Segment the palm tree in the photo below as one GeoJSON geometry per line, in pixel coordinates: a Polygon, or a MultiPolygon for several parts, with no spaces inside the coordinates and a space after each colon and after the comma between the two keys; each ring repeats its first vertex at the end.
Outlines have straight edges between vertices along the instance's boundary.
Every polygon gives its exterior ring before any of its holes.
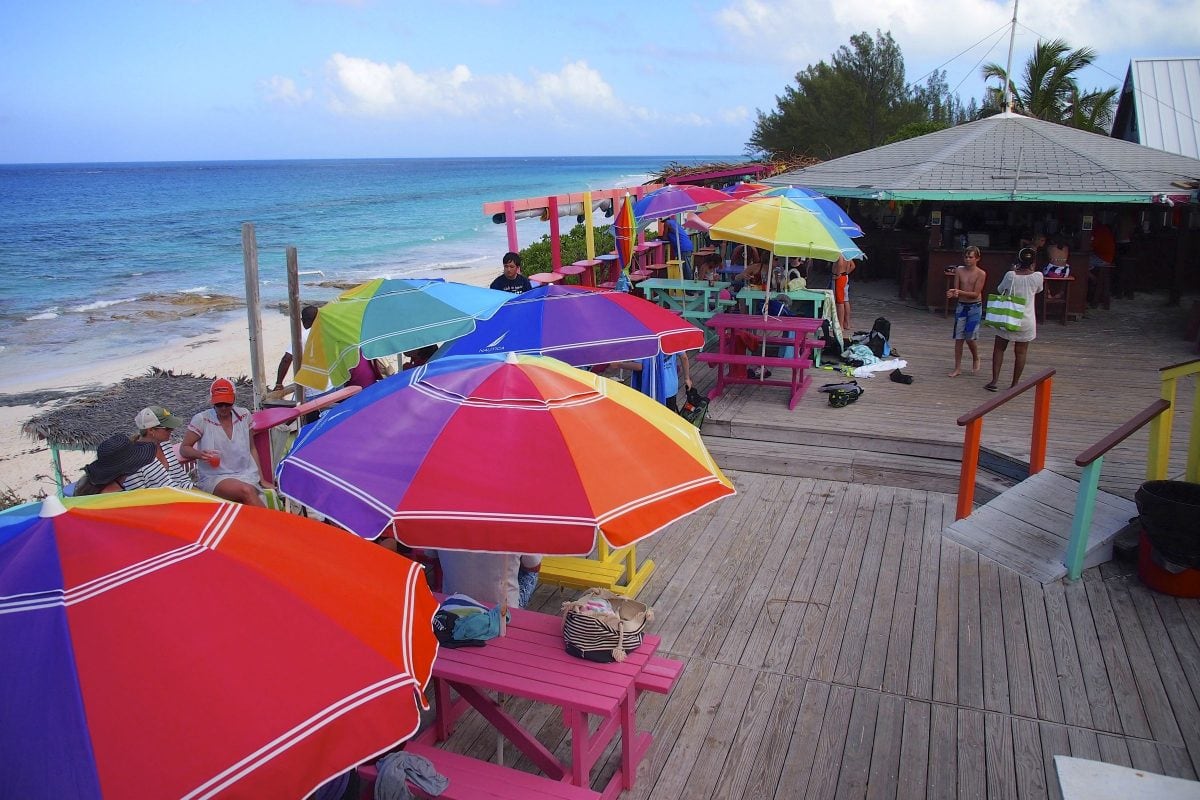
{"type": "MultiPolygon", "coordinates": [[[[1111,122],[1117,88],[1081,92],[1075,77],[1076,72],[1094,63],[1097,53],[1088,47],[1073,50],[1063,39],[1049,41],[1039,41],[1024,67],[1021,86],[1012,80],[1003,67],[994,63],[985,64],[981,70],[984,79],[999,78],[1002,86],[1007,83],[1012,94],[1013,110],[1023,114],[1065,125],[1104,133],[1111,122]]],[[[1002,109],[1003,89],[988,88],[987,105],[1002,109]]]]}

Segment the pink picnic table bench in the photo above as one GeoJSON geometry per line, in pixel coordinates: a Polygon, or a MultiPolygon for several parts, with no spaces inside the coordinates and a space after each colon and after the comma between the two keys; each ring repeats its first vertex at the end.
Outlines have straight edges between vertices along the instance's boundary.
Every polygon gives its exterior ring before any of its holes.
{"type": "Polygon", "coordinates": [[[720,313],[712,316],[705,323],[718,333],[719,346],[717,352],[702,352],[697,356],[698,360],[713,365],[717,372],[717,381],[708,396],[710,400],[720,396],[728,384],[748,384],[789,387],[789,411],[794,408],[811,382],[811,377],[804,373],[814,365],[810,354],[818,341],[808,337],[820,330],[822,320],[800,317],[777,317],[752,314],[720,313]],[[737,335],[741,331],[753,331],[769,346],[792,348],[789,355],[765,356],[760,352],[750,353],[738,352],[737,335]],[[753,367],[791,371],[790,379],[770,378],[765,379],[750,377],[744,367],[753,367]]]}
{"type": "MultiPolygon", "coordinates": [[[[439,650],[432,675],[437,714],[436,721],[405,748],[429,758],[459,788],[487,786],[490,793],[459,794],[452,789],[441,797],[598,797],[610,800],[635,783],[637,767],[652,743],[652,734],[636,730],[636,702],[642,692],[668,693],[683,670],[683,662],[655,655],[660,639],[650,634],[623,662],[597,663],[569,656],[564,650],[560,617],[513,608],[505,636],[489,640],[486,646],[439,650]],[[472,707],[543,772],[545,778],[470,758],[451,754],[432,746],[449,738],[459,717],[472,707]],[[558,706],[571,738],[570,761],[561,761],[487,693],[492,691],[558,706]],[[621,733],[621,763],[601,793],[590,790],[591,772],[617,732],[621,733]],[[502,787],[509,776],[517,783],[511,790],[502,787]],[[594,730],[589,718],[599,718],[594,730]]],[[[359,770],[369,780],[372,767],[359,770]]]]}

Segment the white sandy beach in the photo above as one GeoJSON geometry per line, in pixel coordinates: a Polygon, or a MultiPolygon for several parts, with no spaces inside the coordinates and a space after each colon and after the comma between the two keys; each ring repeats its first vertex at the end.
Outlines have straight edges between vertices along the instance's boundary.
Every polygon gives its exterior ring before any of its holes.
{"type": "MultiPolygon", "coordinates": [[[[193,374],[234,376],[251,374],[248,322],[244,312],[235,319],[202,335],[172,340],[158,348],[133,355],[72,365],[51,375],[8,376],[3,391],[13,394],[58,389],[88,390],[117,383],[126,378],[142,374],[152,367],[193,374]]],[[[8,488],[24,499],[31,499],[40,493],[54,491],[50,453],[44,442],[35,442],[20,430],[24,422],[55,406],[47,404],[0,407],[0,491],[8,488]]],[[[265,308],[262,315],[264,367],[269,382],[273,382],[280,357],[288,345],[289,329],[287,316],[265,308]]],[[[486,286],[499,272],[498,266],[455,272],[457,282],[486,286]]],[[[64,474],[72,480],[95,455],[91,453],[65,451],[62,458],[64,474]]],[[[135,432],[130,419],[130,435],[135,432]]]]}

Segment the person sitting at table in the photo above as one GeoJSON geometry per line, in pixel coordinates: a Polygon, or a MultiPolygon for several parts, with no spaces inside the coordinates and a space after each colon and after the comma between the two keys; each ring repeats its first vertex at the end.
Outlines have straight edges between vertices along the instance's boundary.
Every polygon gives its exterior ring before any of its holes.
{"type": "MultiPolygon", "coordinates": [[[[744,265],[743,271],[733,278],[730,291],[734,296],[747,286],[753,289],[760,289],[765,287],[765,254],[758,248],[743,246],[734,251],[733,265],[740,263],[744,265]]],[[[756,302],[750,310],[752,314],[761,310],[761,302],[756,302]]],[[[739,300],[738,309],[744,313],[748,310],[745,302],[739,300]]]]}
{"type": "Polygon", "coordinates": [[[124,480],[154,459],[154,446],[148,443],[132,441],[129,437],[122,434],[115,434],[102,441],[96,448],[97,459],[85,466],[84,475],[69,488],[71,496],[81,496],[124,491],[124,480]]]}
{"type": "Polygon", "coordinates": [[[140,434],[133,441],[151,443],[154,447],[155,458],[135,472],[126,477],[123,482],[126,489],[165,487],[193,489],[193,482],[187,470],[180,462],[170,441],[172,431],[183,426],[184,422],[161,406],[149,406],[138,412],[133,421],[140,434]]]}
{"type": "Polygon", "coordinates": [[[614,366],[631,371],[630,387],[650,397],[678,414],[678,396],[680,385],[679,372],[682,368],[683,382],[685,392],[693,387],[690,371],[690,361],[686,352],[668,355],[659,353],[652,357],[633,361],[616,362],[605,366],[606,368],[614,366]]]}
{"type": "Polygon", "coordinates": [[[442,591],[447,594],[462,593],[488,606],[504,605],[510,608],[521,608],[520,572],[537,573],[540,569],[542,555],[472,552],[438,550],[437,554],[440,566],[442,591]]]}
{"type": "Polygon", "coordinates": [[[216,378],[210,386],[211,408],[196,414],[188,425],[180,451],[183,458],[197,460],[197,484],[201,490],[231,501],[253,506],[265,506],[258,488],[273,488],[273,483],[262,474],[256,449],[251,442],[251,416],[247,409],[236,405],[234,384],[227,378],[216,378]]]}

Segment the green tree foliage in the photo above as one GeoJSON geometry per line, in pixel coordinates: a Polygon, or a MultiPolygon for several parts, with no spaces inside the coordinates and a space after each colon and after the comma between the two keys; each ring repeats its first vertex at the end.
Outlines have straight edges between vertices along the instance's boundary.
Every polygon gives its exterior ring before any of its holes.
{"type": "MultiPolygon", "coordinates": [[[[523,274],[527,275],[552,271],[552,247],[549,235],[544,235],[541,239],[520,250],[523,274]]],[[[563,264],[569,264],[587,257],[586,248],[586,225],[577,223],[568,233],[560,235],[560,242],[563,264]]],[[[606,253],[614,250],[615,242],[611,225],[594,227],[595,253],[606,253]]]]}
{"type": "Polygon", "coordinates": [[[941,121],[928,120],[920,122],[910,123],[902,127],[885,142],[888,144],[904,140],[921,136],[951,127],[948,123],[941,121]]]}
{"type": "Polygon", "coordinates": [[[776,98],[776,109],[766,114],[760,111],[747,148],[773,158],[788,158],[807,155],[825,159],[836,157],[881,145],[904,125],[929,119],[931,104],[937,106],[939,114],[947,113],[944,75],[937,91],[915,90],[906,85],[903,55],[890,34],[877,32],[873,38],[865,32],[852,36],[849,45],[843,45],[831,57],[832,63],[821,62],[810,66],[796,75],[796,84],[785,87],[783,95],[776,98]]]}
{"type": "Polygon", "coordinates": [[[989,87],[983,109],[990,114],[1003,109],[1004,86],[1007,82],[1012,94],[1013,110],[1024,115],[1098,133],[1107,133],[1111,126],[1117,92],[1116,88],[1081,91],[1076,78],[1077,73],[1094,62],[1097,54],[1090,48],[1072,49],[1063,39],[1039,42],[1023,67],[1020,84],[1010,76],[1002,66],[994,63],[985,64],[981,69],[984,79],[998,78],[1000,87],[989,87]]]}

